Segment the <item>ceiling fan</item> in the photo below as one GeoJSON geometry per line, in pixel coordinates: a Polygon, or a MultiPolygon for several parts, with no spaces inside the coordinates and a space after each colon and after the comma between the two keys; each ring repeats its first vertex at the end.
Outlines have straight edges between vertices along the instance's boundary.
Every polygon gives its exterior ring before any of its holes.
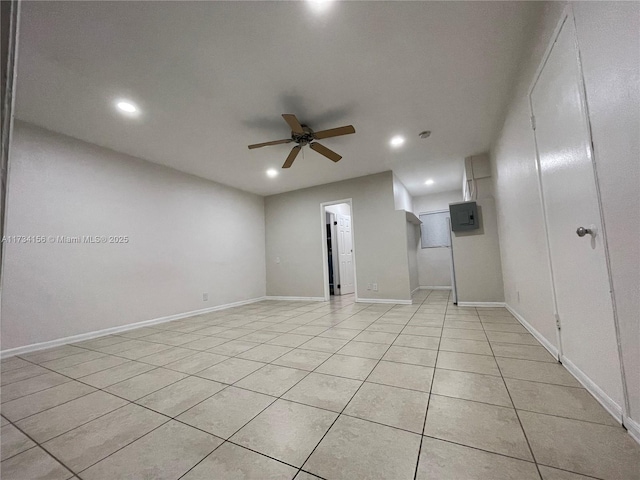
{"type": "Polygon", "coordinates": [[[316,140],[351,134],[355,133],[355,128],[351,125],[326,130],[315,132],[307,126],[300,123],[294,114],[283,114],[282,116],[292,130],[290,139],[286,139],[250,145],[247,148],[252,149],[268,146],[295,142],[297,145],[293,147],[282,167],[283,168],[290,168],[298,154],[303,146],[308,145],[312,149],[336,163],[342,158],[340,155],[319,143],[316,140]]]}

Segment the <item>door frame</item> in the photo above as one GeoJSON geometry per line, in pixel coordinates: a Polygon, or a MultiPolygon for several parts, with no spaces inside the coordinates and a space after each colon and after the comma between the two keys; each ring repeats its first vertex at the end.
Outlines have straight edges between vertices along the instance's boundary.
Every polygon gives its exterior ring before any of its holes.
{"type": "MultiPolygon", "coordinates": [[[[448,232],[450,243],[449,247],[435,247],[438,248],[448,248],[450,252],[449,256],[450,260],[451,288],[453,303],[457,305],[457,292],[455,272],[455,267],[453,247],[453,234],[451,224],[450,213],[450,209],[443,209],[421,212],[418,213],[417,216],[440,213],[448,213],[449,217],[447,218],[448,232]]],[[[420,238],[422,234],[420,230],[420,238]]],[[[421,225],[418,226],[421,228],[421,225]]]]}
{"type": "Polygon", "coordinates": [[[326,224],[325,207],[333,205],[345,203],[349,205],[351,217],[351,229],[353,252],[352,251],[354,274],[354,294],[356,299],[358,292],[357,278],[356,255],[355,234],[353,208],[352,198],[338,200],[325,202],[320,203],[320,210],[322,242],[322,259],[323,271],[324,293],[324,301],[330,301],[329,285],[328,258],[326,224]]]}
{"type": "Polygon", "coordinates": [[[453,234],[451,221],[450,216],[447,221],[449,228],[450,248],[449,246],[450,252],[450,258],[451,280],[452,285],[451,288],[452,294],[452,298],[454,305],[458,305],[457,295],[457,291],[455,269],[455,264],[453,246],[453,234]]]}
{"type": "MultiPolygon", "coordinates": [[[[340,283],[339,260],[335,255],[335,251],[337,251],[337,231],[336,218],[336,214],[326,211],[325,210],[325,215],[329,218],[332,223],[329,225],[329,229],[324,229],[328,231],[327,232],[331,231],[331,235],[332,239],[331,243],[331,247],[334,252],[331,259],[332,263],[333,276],[334,296],[337,295],[337,284],[340,283]]],[[[327,240],[327,249],[329,248],[328,245],[329,242],[327,240]]],[[[330,287],[329,292],[330,294],[330,287]]]]}
{"type": "MultiPolygon", "coordinates": [[[[605,220],[598,177],[597,163],[595,154],[590,116],[579,45],[577,28],[572,6],[567,4],[560,17],[532,81],[529,87],[527,97],[531,122],[531,130],[534,142],[535,152],[535,164],[538,183],[539,197],[541,202],[550,281],[552,298],[556,323],[556,334],[558,345],[558,361],[562,362],[563,356],[561,328],[558,323],[558,312],[556,290],[551,253],[546,203],[544,196],[539,152],[535,126],[535,117],[533,107],[532,95],[560,33],[566,22],[573,22],[575,34],[574,42],[577,54],[576,60],[579,68],[579,84],[580,98],[586,117],[587,132],[589,137],[588,152],[593,170],[598,209],[600,217],[602,230],[601,234],[612,306],[612,310],[617,349],[619,359],[623,401],[621,407],[621,418],[623,426],[629,411],[629,401],[624,364],[621,346],[619,322],[616,306],[605,220]]],[[[609,405],[603,404],[598,385],[584,385],[610,413],[609,405]]]]}

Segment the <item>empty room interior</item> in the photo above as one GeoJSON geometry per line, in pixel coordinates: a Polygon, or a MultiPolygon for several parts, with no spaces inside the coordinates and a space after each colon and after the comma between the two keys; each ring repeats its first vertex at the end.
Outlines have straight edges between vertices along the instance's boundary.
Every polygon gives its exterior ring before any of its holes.
{"type": "Polygon", "coordinates": [[[640,2],[451,1],[2,1],[2,152],[0,192],[1,478],[5,480],[640,480],[640,2]]]}

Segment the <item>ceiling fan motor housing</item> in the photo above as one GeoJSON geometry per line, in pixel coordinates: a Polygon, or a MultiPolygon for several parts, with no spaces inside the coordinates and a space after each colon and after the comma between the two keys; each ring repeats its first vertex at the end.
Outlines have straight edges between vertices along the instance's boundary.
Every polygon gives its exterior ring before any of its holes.
{"type": "Polygon", "coordinates": [[[313,130],[306,125],[302,125],[302,129],[305,131],[301,135],[300,133],[292,132],[292,139],[298,144],[302,146],[308,145],[310,143],[315,139],[313,134],[313,130]]]}

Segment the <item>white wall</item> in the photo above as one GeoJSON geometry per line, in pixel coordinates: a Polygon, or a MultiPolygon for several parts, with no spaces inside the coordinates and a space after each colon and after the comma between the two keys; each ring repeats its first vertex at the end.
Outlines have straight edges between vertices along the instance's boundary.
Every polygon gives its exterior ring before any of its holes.
{"type": "Polygon", "coordinates": [[[21,123],[16,123],[12,145],[6,235],[127,235],[130,241],[124,244],[6,244],[2,298],[2,350],[258,297],[265,296],[264,237],[264,203],[263,198],[21,123]],[[204,292],[209,293],[209,301],[203,301],[204,292]]]}
{"type": "Polygon", "coordinates": [[[467,157],[466,157],[464,162],[465,166],[463,178],[463,201],[469,201],[477,197],[477,182],[473,181],[491,176],[491,168],[490,157],[488,153],[484,153],[467,157]]]}
{"type": "MultiPolygon", "coordinates": [[[[413,292],[418,289],[419,285],[417,252],[419,248],[418,242],[420,238],[420,234],[415,225],[407,221],[406,228],[406,238],[407,260],[409,276],[410,291],[413,292]]],[[[395,209],[413,213],[413,198],[405,186],[397,176],[393,173],[393,192],[395,209]]]]}
{"type": "Polygon", "coordinates": [[[505,294],[505,301],[553,345],[558,348],[556,334],[551,279],[545,235],[545,228],[536,167],[535,146],[530,121],[530,114],[527,96],[529,87],[564,5],[560,2],[546,4],[544,17],[525,55],[518,81],[506,113],[504,124],[491,149],[491,157],[499,230],[505,294]]]}
{"type": "Polygon", "coordinates": [[[408,266],[410,286],[410,291],[413,292],[419,288],[418,252],[420,249],[420,226],[408,221],[407,220],[406,225],[407,253],[408,257],[408,266]]]}
{"type": "Polygon", "coordinates": [[[477,204],[480,228],[476,230],[457,232],[453,232],[452,243],[456,283],[456,289],[458,302],[504,302],[504,290],[496,210],[491,178],[484,178],[475,181],[475,185],[478,196],[475,200],[477,204]]]}
{"type": "MultiPolygon", "coordinates": [[[[410,291],[413,292],[419,288],[418,261],[418,251],[419,247],[420,233],[415,224],[411,223],[407,220],[406,227],[406,238],[407,260],[409,277],[410,291]]],[[[413,213],[413,198],[405,186],[398,177],[394,173],[393,178],[393,189],[395,209],[413,213]]]]}
{"type": "MultiPolygon", "coordinates": [[[[638,46],[638,32],[640,28],[640,4],[633,2],[574,2],[573,6],[591,124],[605,225],[609,246],[615,298],[632,418],[636,423],[640,422],[640,262],[640,227],[637,213],[640,209],[640,139],[638,133],[640,129],[640,50],[638,46]]],[[[544,227],[535,163],[535,147],[529,121],[528,89],[566,3],[549,2],[520,68],[519,79],[506,112],[505,122],[492,147],[492,159],[496,190],[506,301],[551,343],[557,345],[555,330],[547,250],[543,235],[544,227]]]]}
{"type": "Polygon", "coordinates": [[[331,205],[326,207],[326,211],[330,213],[346,215],[351,215],[351,210],[349,205],[345,203],[340,203],[342,204],[331,205]]]}
{"type": "Polygon", "coordinates": [[[357,286],[356,297],[366,298],[410,300],[410,286],[407,259],[406,220],[405,212],[395,211],[392,172],[377,174],[271,196],[265,197],[267,294],[273,296],[324,297],[324,289],[321,224],[322,226],[320,203],[352,198],[352,220],[357,286]],[[376,282],[379,287],[379,292],[367,291],[367,284],[376,282]]]}
{"type": "MultiPolygon", "coordinates": [[[[421,249],[418,244],[417,254],[419,285],[424,287],[427,286],[451,286],[451,272],[450,249],[446,247],[432,248],[421,249]]],[[[416,197],[413,198],[414,208],[415,215],[442,210],[448,210],[450,203],[462,201],[462,189],[416,197]]]]}
{"type": "MultiPolygon", "coordinates": [[[[504,291],[495,206],[491,178],[483,178],[476,181],[478,196],[477,201],[482,228],[473,231],[452,233],[458,302],[502,302],[504,298],[504,291]]],[[[419,285],[424,286],[451,286],[451,264],[449,248],[418,248],[419,285]]],[[[423,196],[414,198],[414,208],[416,215],[435,211],[448,210],[449,204],[462,201],[462,189],[423,196]]]]}
{"type": "Polygon", "coordinates": [[[462,188],[455,190],[432,194],[414,197],[414,213],[417,215],[434,211],[449,210],[449,204],[462,201],[462,188]]]}
{"type": "Polygon", "coordinates": [[[393,176],[393,186],[394,204],[396,210],[403,210],[411,212],[413,211],[413,201],[412,197],[405,186],[395,174],[393,176]]]}

